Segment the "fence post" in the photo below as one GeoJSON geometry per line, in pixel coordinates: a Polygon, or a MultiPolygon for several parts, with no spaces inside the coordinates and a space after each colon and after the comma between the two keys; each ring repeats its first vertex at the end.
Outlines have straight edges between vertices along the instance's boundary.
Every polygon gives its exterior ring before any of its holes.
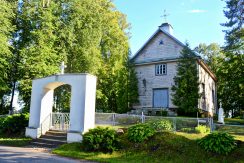
{"type": "Polygon", "coordinates": [[[142,111],[141,116],[141,122],[144,123],[145,123],[144,114],[142,111]]]}
{"type": "Polygon", "coordinates": [[[112,125],[115,126],[115,113],[113,113],[112,116],[112,125]]]}
{"type": "Polygon", "coordinates": [[[176,118],[174,116],[173,121],[173,128],[175,134],[176,131],[176,118]]]}

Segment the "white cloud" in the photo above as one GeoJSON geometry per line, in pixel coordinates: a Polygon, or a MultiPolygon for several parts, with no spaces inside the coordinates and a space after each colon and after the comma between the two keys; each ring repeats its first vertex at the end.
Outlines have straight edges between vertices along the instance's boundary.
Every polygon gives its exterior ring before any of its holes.
{"type": "Polygon", "coordinates": [[[189,10],[186,12],[191,13],[204,13],[208,11],[206,10],[192,9],[194,10],[189,10]]]}

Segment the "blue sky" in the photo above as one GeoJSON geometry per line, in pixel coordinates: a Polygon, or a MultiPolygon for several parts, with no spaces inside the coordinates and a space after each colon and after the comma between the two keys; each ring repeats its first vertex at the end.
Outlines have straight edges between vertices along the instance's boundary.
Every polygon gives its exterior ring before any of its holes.
{"type": "Polygon", "coordinates": [[[219,24],[226,22],[226,18],[224,17],[223,10],[225,6],[225,2],[221,0],[113,0],[118,10],[127,15],[127,20],[131,25],[130,34],[131,32],[130,45],[133,55],[140,48],[157,29],[159,25],[160,25],[164,22],[164,18],[160,17],[164,14],[164,9],[169,15],[167,21],[173,26],[174,30],[174,36],[178,39],[183,42],[188,41],[192,48],[196,46],[200,43],[206,43],[208,44],[214,42],[224,45],[224,33],[221,31],[225,28],[219,24]]]}

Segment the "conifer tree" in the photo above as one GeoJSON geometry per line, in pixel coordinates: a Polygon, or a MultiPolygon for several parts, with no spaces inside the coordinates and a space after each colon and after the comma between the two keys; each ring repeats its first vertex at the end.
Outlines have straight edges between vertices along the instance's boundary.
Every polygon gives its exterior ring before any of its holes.
{"type": "Polygon", "coordinates": [[[223,52],[225,55],[225,59],[223,60],[223,64],[221,68],[218,72],[219,86],[219,94],[220,94],[218,98],[222,100],[224,110],[227,112],[232,109],[234,115],[238,116],[244,107],[244,73],[243,69],[244,65],[244,30],[243,26],[244,16],[244,10],[243,8],[244,4],[243,0],[226,0],[226,8],[224,12],[225,16],[227,17],[228,21],[222,25],[226,27],[225,34],[225,40],[226,40],[223,52]]]}
{"type": "Polygon", "coordinates": [[[175,86],[174,84],[172,87],[172,100],[173,104],[177,106],[177,110],[178,114],[191,115],[197,112],[198,106],[198,100],[200,96],[199,93],[199,89],[198,76],[197,69],[196,56],[192,50],[190,49],[188,43],[183,49],[181,53],[180,60],[178,61],[177,68],[177,73],[174,79],[175,86]]]}

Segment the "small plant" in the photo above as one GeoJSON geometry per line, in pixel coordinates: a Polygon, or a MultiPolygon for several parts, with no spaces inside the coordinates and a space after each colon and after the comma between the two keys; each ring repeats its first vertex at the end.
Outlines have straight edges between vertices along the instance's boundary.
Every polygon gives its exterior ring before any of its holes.
{"type": "Polygon", "coordinates": [[[85,150],[87,151],[91,151],[108,152],[112,152],[118,149],[119,143],[118,135],[117,135],[115,130],[107,128],[97,127],[98,128],[91,129],[86,133],[83,135],[83,139],[82,143],[85,150]]]}
{"type": "Polygon", "coordinates": [[[173,126],[171,121],[167,120],[156,120],[158,121],[154,121],[150,123],[149,123],[155,130],[159,132],[164,131],[171,131],[173,127],[171,126],[173,126]]]}
{"type": "Polygon", "coordinates": [[[236,146],[237,145],[235,141],[233,136],[232,136],[227,133],[221,133],[215,132],[206,136],[199,140],[198,139],[198,144],[203,147],[206,151],[211,151],[220,154],[224,154],[226,155],[232,151],[236,146]]]}
{"type": "Polygon", "coordinates": [[[149,124],[139,124],[132,126],[128,128],[128,139],[133,142],[144,142],[142,141],[146,140],[150,137],[154,135],[155,131],[154,127],[153,129],[149,124]]]}
{"type": "Polygon", "coordinates": [[[197,125],[199,126],[195,127],[195,132],[198,133],[205,134],[206,133],[210,133],[210,128],[204,125],[197,125]]]}

